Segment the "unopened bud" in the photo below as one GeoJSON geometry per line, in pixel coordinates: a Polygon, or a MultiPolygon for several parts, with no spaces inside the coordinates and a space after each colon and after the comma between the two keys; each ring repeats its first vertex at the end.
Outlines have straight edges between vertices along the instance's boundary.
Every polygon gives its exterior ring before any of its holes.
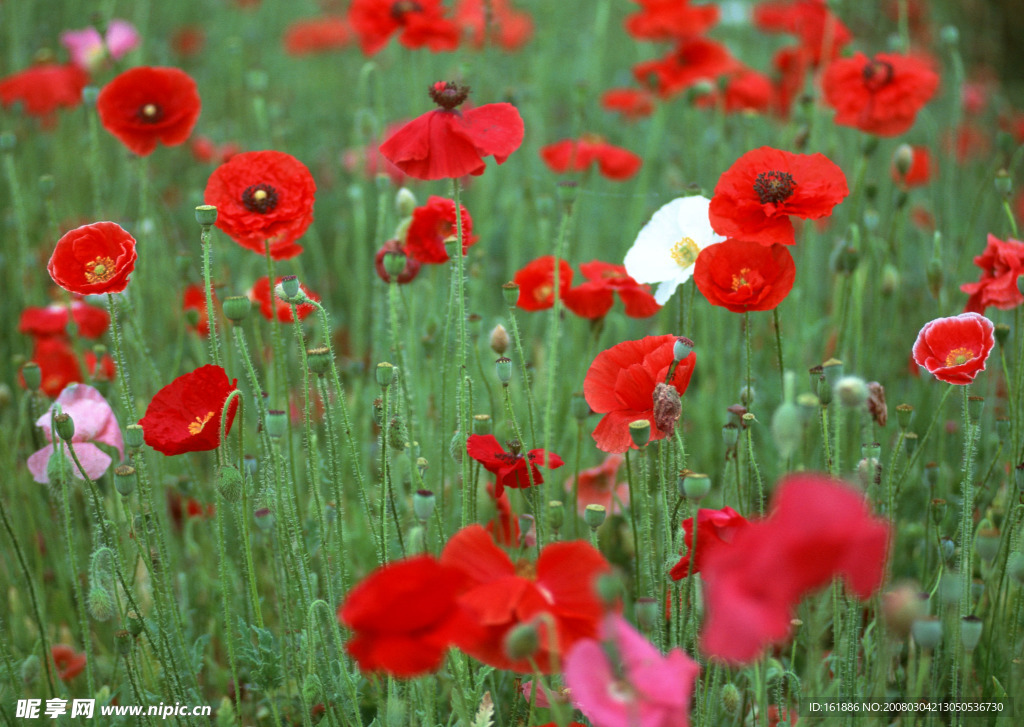
{"type": "Polygon", "coordinates": [[[39,676],[41,672],[41,662],[38,656],[33,653],[28,656],[22,661],[20,669],[20,676],[22,681],[27,685],[31,685],[39,676]]]}
{"type": "Polygon", "coordinates": [[[505,328],[501,324],[497,324],[490,333],[489,344],[492,350],[501,357],[507,351],[510,343],[509,335],[505,328]]]}
{"type": "Polygon", "coordinates": [[[230,296],[225,298],[222,304],[222,309],[226,318],[235,325],[241,324],[249,315],[251,308],[251,302],[249,298],[244,296],[230,296]]]}
{"type": "Polygon", "coordinates": [[[561,529],[564,523],[564,505],[562,501],[553,500],[548,502],[548,509],[547,513],[548,519],[548,523],[551,529],[556,532],[561,529]]]}
{"type": "Polygon", "coordinates": [[[934,257],[927,263],[926,270],[926,277],[928,284],[929,290],[933,298],[937,299],[939,298],[944,280],[944,273],[942,261],[938,257],[934,257]]]}
{"type": "Polygon", "coordinates": [[[726,714],[731,718],[738,714],[742,701],[741,695],[737,687],[731,683],[727,683],[722,688],[720,698],[722,706],[726,714]]]}
{"type": "Polygon", "coordinates": [[[42,375],[39,365],[33,361],[27,361],[22,368],[22,375],[27,389],[31,391],[38,391],[41,386],[42,375]]]}
{"type": "Polygon", "coordinates": [[[510,629],[504,640],[504,647],[505,653],[511,660],[519,660],[526,659],[535,654],[539,647],[539,635],[537,627],[532,622],[526,622],[518,625],[510,629]]]}
{"type": "Polygon", "coordinates": [[[1008,172],[1004,167],[997,171],[995,178],[995,187],[998,194],[1005,200],[1009,200],[1012,195],[1013,187],[1012,180],[1008,172]]]}
{"type": "Polygon", "coordinates": [[[395,208],[399,217],[404,218],[412,215],[417,205],[416,197],[412,191],[405,187],[401,187],[397,192],[395,196],[395,208]]]}
{"type": "Polygon", "coordinates": [[[310,371],[320,376],[325,375],[330,369],[332,362],[331,350],[326,346],[320,346],[307,350],[307,364],[310,371]]]}
{"type": "Polygon", "coordinates": [[[217,480],[217,489],[223,499],[227,502],[231,503],[238,502],[241,497],[243,485],[243,477],[241,472],[233,465],[227,464],[221,466],[218,471],[217,480]]]}
{"type": "Polygon", "coordinates": [[[893,155],[892,160],[893,167],[901,178],[906,176],[912,167],[914,156],[913,148],[908,144],[905,143],[898,146],[893,155]]]}
{"type": "Polygon", "coordinates": [[[577,421],[581,422],[589,416],[592,412],[583,394],[579,393],[575,393],[571,395],[570,404],[570,413],[577,421]]]}
{"type": "Polygon", "coordinates": [[[638,625],[645,631],[650,631],[656,627],[658,615],[658,603],[656,599],[650,598],[641,598],[636,601],[635,610],[638,625]]]}
{"type": "Polygon", "coordinates": [[[107,621],[114,615],[115,611],[113,599],[111,595],[107,589],[99,585],[93,585],[90,589],[87,598],[87,607],[89,612],[93,619],[100,621],[107,621]]]}

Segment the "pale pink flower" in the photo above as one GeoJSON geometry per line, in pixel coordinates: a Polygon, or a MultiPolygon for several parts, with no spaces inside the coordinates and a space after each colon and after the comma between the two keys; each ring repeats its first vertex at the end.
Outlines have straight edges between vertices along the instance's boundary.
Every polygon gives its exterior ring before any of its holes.
{"type": "Polygon", "coordinates": [[[139,45],[141,41],[140,35],[132,24],[124,20],[114,19],[109,22],[105,40],[94,26],[79,30],[71,30],[63,32],[60,37],[60,42],[68,51],[74,64],[87,71],[93,71],[100,67],[107,56],[114,60],[118,60],[139,45]]]}
{"type": "MultiPolygon", "coordinates": [[[[116,448],[120,455],[124,455],[123,439],[115,416],[110,406],[96,389],[86,384],[71,384],[63,390],[54,403],[54,407],[59,405],[64,413],[71,417],[75,430],[72,439],[74,450],[89,478],[94,480],[103,475],[111,464],[113,458],[94,444],[101,443],[116,448]]],[[[49,444],[28,457],[27,466],[35,481],[44,484],[49,482],[47,467],[54,450],[54,444],[49,444]]],[[[42,428],[47,440],[53,442],[51,427],[52,409],[37,419],[36,425],[42,428]]],[[[78,479],[84,479],[72,459],[68,448],[65,444],[63,449],[71,470],[78,479]]]]}

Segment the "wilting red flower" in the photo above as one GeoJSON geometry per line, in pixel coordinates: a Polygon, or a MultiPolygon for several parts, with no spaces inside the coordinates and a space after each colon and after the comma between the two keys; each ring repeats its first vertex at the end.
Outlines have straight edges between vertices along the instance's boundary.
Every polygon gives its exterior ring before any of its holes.
{"type": "Polygon", "coordinates": [[[185,72],[173,67],[149,67],[143,66],[130,69],[120,74],[102,88],[97,99],[97,109],[102,125],[134,153],[145,156],[153,152],[158,141],[167,146],[179,145],[187,140],[200,114],[201,104],[195,81],[185,72]]]}
{"type": "Polygon", "coordinates": [[[316,185],[307,167],[296,158],[286,153],[267,150],[240,153],[215,169],[208,180],[204,195],[205,203],[218,207],[216,226],[245,248],[260,254],[265,254],[265,246],[269,244],[271,257],[276,260],[289,259],[299,254],[303,248],[294,242],[307,230],[312,221],[316,185]]]}
{"type": "Polygon", "coordinates": [[[44,63],[0,79],[0,102],[7,109],[19,101],[23,106],[24,112],[41,119],[45,128],[54,124],[54,112],[60,107],[73,108],[81,103],[82,90],[89,82],[89,77],[86,72],[73,63],[63,64],[44,63]]]}
{"type": "Polygon", "coordinates": [[[483,636],[470,643],[459,644],[463,651],[488,665],[522,673],[533,671],[532,660],[543,674],[555,668],[555,656],[562,658],[577,640],[595,637],[604,608],[595,591],[594,580],[611,568],[597,549],[582,541],[552,543],[545,546],[535,564],[527,561],[515,563],[497,546],[481,525],[473,524],[461,530],[449,539],[441,555],[441,563],[459,570],[467,576],[470,585],[458,598],[459,604],[475,614],[475,621],[483,628],[483,636]],[[539,633],[538,649],[531,659],[512,659],[505,653],[504,642],[509,631],[516,626],[531,622],[535,625],[539,633]],[[549,623],[555,627],[553,635],[549,623]]]}
{"type": "Polygon", "coordinates": [[[763,74],[748,68],[742,68],[728,75],[723,93],[717,90],[699,97],[695,100],[695,105],[701,108],[716,108],[720,105],[725,113],[748,113],[753,112],[766,113],[772,109],[776,101],[776,92],[771,80],[763,74]]]}
{"type": "Polygon", "coordinates": [[[647,40],[679,40],[703,34],[716,24],[719,18],[719,8],[715,5],[707,5],[691,6],[688,0],[633,0],[641,6],[641,11],[627,17],[624,22],[627,32],[635,38],[647,40]]]}
{"type": "MultiPolygon", "coordinates": [[[[610,516],[616,511],[618,505],[628,506],[630,501],[627,481],[617,482],[619,469],[624,460],[621,454],[608,454],[601,465],[580,472],[577,487],[577,511],[582,516],[589,504],[603,505],[610,516]]],[[[574,478],[570,477],[566,482],[566,491],[572,491],[574,478]]]]}
{"type": "Polygon", "coordinates": [[[186,315],[186,319],[189,329],[203,336],[207,336],[209,332],[209,322],[205,291],[203,285],[191,284],[186,287],[183,296],[182,308],[186,315]]]}
{"type": "MultiPolygon", "coordinates": [[[[629,422],[644,419],[650,422],[650,441],[663,439],[666,434],[655,425],[653,402],[655,385],[665,382],[670,367],[674,362],[674,347],[678,337],[671,335],[663,335],[622,342],[598,354],[588,370],[584,382],[584,396],[592,411],[605,415],[592,433],[598,448],[606,452],[620,453],[635,447],[629,432],[629,422]]],[[[696,353],[692,352],[678,363],[669,384],[681,395],[685,393],[695,365],[696,353]]]]}
{"type": "Polygon", "coordinates": [[[76,653],[72,647],[61,644],[57,644],[51,647],[51,657],[58,671],[58,675],[62,681],[69,681],[79,674],[85,669],[87,657],[84,653],[76,653]]]}
{"type": "Polygon", "coordinates": [[[380,153],[406,174],[417,179],[432,180],[482,174],[486,167],[483,157],[493,155],[497,164],[502,164],[522,143],[524,132],[523,121],[515,107],[507,103],[488,104],[459,112],[456,108],[468,98],[469,88],[450,82],[439,82],[430,87],[430,96],[440,108],[427,112],[403,126],[380,145],[380,153]]]}
{"type": "Polygon", "coordinates": [[[894,161],[891,167],[891,175],[893,180],[905,188],[923,186],[931,180],[933,173],[933,166],[930,152],[927,147],[913,146],[911,150],[911,159],[909,168],[902,172],[894,161]]]}
{"type": "Polygon", "coordinates": [[[383,671],[398,677],[413,677],[436,670],[441,664],[450,645],[470,640],[480,633],[470,614],[457,600],[470,580],[462,571],[425,554],[388,564],[374,571],[354,587],[337,611],[338,620],[353,630],[354,635],[346,647],[364,672],[383,671]]]}
{"type": "Polygon", "coordinates": [[[971,383],[977,374],[985,369],[986,361],[994,345],[994,325],[989,319],[975,312],[966,312],[957,316],[936,319],[926,324],[919,333],[912,350],[915,362],[940,380],[951,384],[964,385],[971,383]]]}
{"type": "Polygon", "coordinates": [[[349,44],[352,32],[345,18],[328,16],[297,21],[289,25],[285,32],[284,39],[284,47],[287,54],[293,56],[301,56],[339,49],[349,44]]]}
{"type": "Polygon", "coordinates": [[[783,245],[777,244],[766,246],[756,242],[747,242],[730,239],[721,243],[709,246],[700,252],[695,263],[694,280],[697,286],[708,302],[736,313],[771,310],[778,306],[791,290],[795,279],[795,263],[790,253],[783,245]]]}
{"type": "Polygon", "coordinates": [[[553,469],[561,467],[564,463],[558,454],[540,449],[530,450],[526,455],[520,454],[517,442],[510,446],[511,452],[507,452],[493,435],[482,435],[470,434],[467,440],[467,452],[471,458],[481,463],[486,470],[496,475],[495,497],[501,498],[505,487],[521,489],[536,485],[543,484],[544,480],[537,465],[553,469]]]}
{"type": "Polygon", "coordinates": [[[706,38],[700,37],[683,41],[670,53],[663,58],[639,63],[633,66],[633,75],[641,85],[656,91],[663,98],[672,96],[702,81],[713,81],[720,76],[737,69],[740,65],[723,44],[706,38]]]}
{"type": "Polygon", "coordinates": [[[394,239],[385,242],[375,255],[375,270],[380,278],[387,283],[392,282],[384,264],[384,257],[389,254],[398,254],[405,258],[405,263],[401,273],[397,277],[397,283],[402,284],[410,282],[416,277],[421,267],[421,262],[407,252],[404,246],[400,244],[398,240],[394,239]]]}
{"type": "MultiPolygon", "coordinates": [[[[221,416],[228,396],[236,389],[237,379],[230,381],[222,366],[205,365],[179,377],[158,391],[151,401],[140,423],[143,428],[145,444],[168,456],[215,449],[220,445],[221,416]]],[[[238,402],[237,398],[232,402],[227,416],[225,434],[230,432],[238,402]]]]}
{"type": "Polygon", "coordinates": [[[836,57],[841,49],[851,41],[852,35],[848,28],[829,10],[823,0],[797,0],[789,3],[766,2],[758,4],[754,9],[753,18],[755,26],[766,32],[781,32],[796,35],[802,48],[809,52],[816,66],[823,58],[829,60],[836,57]]]}
{"type": "Polygon", "coordinates": [[[1024,297],[1018,287],[1018,280],[1024,273],[1024,242],[1012,239],[1003,241],[990,234],[984,252],[974,258],[974,264],[983,270],[979,282],[961,285],[960,290],[970,295],[965,308],[965,312],[984,313],[988,305],[1003,310],[1012,309],[1024,302],[1024,297]]]}
{"type": "Polygon", "coordinates": [[[701,508],[698,512],[696,544],[693,537],[693,517],[686,519],[681,523],[685,533],[684,543],[689,551],[670,569],[670,575],[673,580],[679,580],[700,572],[709,552],[721,545],[730,543],[738,531],[750,524],[748,520],[730,507],[726,506],[719,510],[701,508]],[[691,570],[691,555],[693,555],[693,565],[691,570]]]}
{"type": "MultiPolygon", "coordinates": [[[[718,544],[703,557],[701,572],[705,586],[706,616],[701,637],[701,649],[707,654],[735,664],[752,661],[769,645],[787,638],[795,609],[804,596],[830,583],[834,577],[841,575],[850,591],[864,600],[880,587],[885,574],[890,528],[886,521],[873,517],[862,493],[821,475],[801,474],[787,477],[777,486],[770,514],[735,531],[730,542],[718,544]]],[[[698,543],[701,537],[698,523],[698,543]]]]}
{"type": "Polygon", "coordinates": [[[135,239],[114,222],[98,222],[79,227],[64,234],[57,243],[47,267],[50,276],[59,286],[70,292],[82,295],[123,292],[127,285],[137,257],[135,239]]]}
{"type": "MultiPolygon", "coordinates": [[[[250,300],[258,304],[260,313],[268,320],[272,320],[272,316],[276,315],[278,321],[290,324],[293,320],[291,305],[275,295],[270,286],[268,277],[262,277],[255,282],[247,294],[250,300]]],[[[309,303],[302,303],[296,306],[299,320],[303,320],[315,310],[315,306],[309,303]]],[[[304,284],[300,283],[300,289],[311,301],[320,301],[319,296],[308,289],[304,284]]],[[[276,283],[281,283],[283,276],[278,276],[276,283]]]]}
{"type": "MultiPolygon", "coordinates": [[[[48,336],[65,336],[68,323],[68,306],[56,304],[43,307],[30,307],[23,310],[19,322],[19,332],[38,338],[48,336]]],[[[89,305],[80,300],[75,300],[70,303],[71,315],[79,336],[90,339],[96,339],[103,335],[109,324],[109,314],[103,309],[89,305]]]]}
{"type": "Polygon", "coordinates": [[[451,51],[457,48],[460,35],[458,25],[445,17],[445,10],[440,0],[353,0],[348,12],[349,23],[358,36],[360,45],[365,54],[372,55],[378,52],[386,45],[392,34],[400,31],[399,42],[409,48],[428,47],[432,52],[451,51]]]}
{"type": "Polygon", "coordinates": [[[454,16],[456,23],[469,33],[470,43],[477,48],[483,47],[485,39],[489,39],[505,50],[511,51],[517,50],[529,40],[533,32],[533,21],[528,13],[513,9],[507,0],[489,0],[485,9],[484,0],[459,0],[455,7],[454,16]]]}
{"type": "Polygon", "coordinates": [[[888,53],[878,54],[871,59],[859,52],[852,57],[837,59],[827,67],[822,79],[825,101],[836,111],[835,124],[854,127],[868,133],[884,136],[896,136],[911,128],[918,112],[931,98],[938,87],[939,77],[926,62],[918,58],[888,53]]]}
{"type": "Polygon", "coordinates": [[[607,110],[621,113],[625,119],[632,121],[652,115],[654,108],[654,98],[651,93],[645,90],[625,88],[607,90],[601,97],[601,107],[607,110]]]}
{"type": "Polygon", "coordinates": [[[841,169],[822,154],[796,154],[768,147],[762,147],[743,154],[720,178],[709,206],[709,217],[715,232],[728,237],[771,245],[775,243],[795,245],[794,231],[790,216],[806,219],[816,219],[830,215],[833,208],[849,194],[845,177],[841,169]]]}
{"type": "Polygon", "coordinates": [[[594,260],[580,265],[580,270],[588,281],[576,287],[563,291],[563,299],[567,307],[577,315],[589,319],[597,319],[607,314],[613,303],[612,294],[617,293],[624,304],[626,316],[637,318],[644,318],[654,315],[661,307],[655,300],[647,285],[638,283],[627,274],[624,266],[594,260]]]}
{"type": "Polygon", "coordinates": [[[584,171],[596,161],[601,175],[614,180],[625,180],[635,175],[642,165],[642,159],[631,151],[606,143],[601,136],[585,135],[578,140],[567,139],[542,147],[539,153],[542,159],[553,172],[560,173],[584,171]]]}
{"type": "MultiPolygon", "coordinates": [[[[524,310],[535,311],[551,308],[554,304],[555,297],[554,278],[554,256],[548,255],[533,260],[515,274],[514,281],[519,287],[519,295],[516,305],[524,310]]],[[[573,277],[573,272],[567,260],[559,259],[558,297],[562,298],[569,287],[573,277]]]]}
{"type": "MultiPolygon", "coordinates": [[[[450,260],[444,244],[447,239],[454,239],[457,231],[454,201],[438,196],[431,196],[425,204],[414,209],[406,237],[405,246],[406,252],[421,263],[440,264],[450,260]]],[[[462,243],[463,254],[478,240],[472,233],[472,220],[464,206],[460,206],[462,229],[462,243]]]]}

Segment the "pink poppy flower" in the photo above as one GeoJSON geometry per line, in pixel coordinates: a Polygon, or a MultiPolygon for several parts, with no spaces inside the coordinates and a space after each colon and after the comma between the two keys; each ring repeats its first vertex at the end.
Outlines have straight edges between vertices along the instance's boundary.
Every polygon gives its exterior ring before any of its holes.
{"type": "Polygon", "coordinates": [[[60,37],[60,42],[68,51],[73,63],[86,71],[95,71],[102,65],[106,57],[117,60],[140,45],[141,37],[135,27],[127,21],[115,19],[109,22],[105,37],[94,27],[63,32],[60,37]]]}

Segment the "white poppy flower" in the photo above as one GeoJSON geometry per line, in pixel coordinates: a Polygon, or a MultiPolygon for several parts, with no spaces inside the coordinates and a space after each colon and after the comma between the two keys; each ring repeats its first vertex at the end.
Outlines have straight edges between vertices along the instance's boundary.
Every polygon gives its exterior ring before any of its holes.
{"type": "Polygon", "coordinates": [[[715,233],[710,224],[708,212],[710,200],[701,196],[691,196],[676,199],[661,207],[641,230],[624,260],[626,272],[639,283],[659,283],[654,297],[658,305],[664,305],[679,286],[692,276],[695,262],[700,251],[709,245],[724,241],[726,238],[715,233]]]}

